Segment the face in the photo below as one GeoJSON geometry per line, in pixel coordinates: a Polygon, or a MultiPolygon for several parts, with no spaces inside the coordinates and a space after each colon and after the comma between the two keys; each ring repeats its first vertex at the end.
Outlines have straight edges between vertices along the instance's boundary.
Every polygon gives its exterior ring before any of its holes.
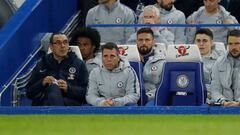
{"type": "Polygon", "coordinates": [[[160,17],[156,15],[158,14],[154,13],[156,12],[152,10],[144,10],[143,15],[143,20],[145,24],[155,24],[160,23],[160,17]]]}
{"type": "Polygon", "coordinates": [[[83,59],[86,60],[93,58],[94,54],[94,51],[95,47],[92,43],[90,39],[85,37],[80,37],[78,38],[77,39],[77,44],[81,52],[83,59]]]}
{"type": "Polygon", "coordinates": [[[208,35],[204,34],[197,34],[195,40],[195,44],[197,44],[200,51],[201,55],[206,55],[211,53],[211,48],[213,45],[213,41],[208,35]]]}
{"type": "Polygon", "coordinates": [[[103,64],[105,67],[107,69],[111,71],[116,68],[118,67],[120,59],[117,51],[114,49],[110,50],[112,49],[104,49],[102,53],[102,58],[103,64]]]}
{"type": "Polygon", "coordinates": [[[203,0],[205,8],[208,13],[212,13],[217,11],[219,4],[217,4],[221,1],[219,0],[203,0]]]}
{"type": "Polygon", "coordinates": [[[138,35],[137,36],[137,44],[138,50],[140,54],[141,55],[145,55],[151,52],[153,45],[154,47],[155,41],[153,37],[150,33],[142,33],[138,35]]]}
{"type": "Polygon", "coordinates": [[[233,36],[229,36],[228,39],[228,44],[229,52],[232,56],[236,58],[240,56],[240,37],[233,36]]]}
{"type": "Polygon", "coordinates": [[[53,41],[51,45],[50,43],[50,49],[51,49],[55,59],[60,60],[64,59],[68,52],[69,48],[69,42],[67,37],[65,36],[67,35],[61,34],[57,34],[59,35],[55,35],[53,38],[53,41]]]}
{"type": "Polygon", "coordinates": [[[171,10],[174,2],[176,1],[174,0],[157,0],[161,8],[168,10],[171,10]]]}

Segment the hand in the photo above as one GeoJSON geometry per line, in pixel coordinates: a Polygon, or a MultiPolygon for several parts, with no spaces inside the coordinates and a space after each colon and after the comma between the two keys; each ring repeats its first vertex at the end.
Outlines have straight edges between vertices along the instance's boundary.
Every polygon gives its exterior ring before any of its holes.
{"type": "Polygon", "coordinates": [[[112,106],[113,104],[113,103],[112,99],[108,99],[104,100],[103,104],[106,106],[112,106]]]}
{"type": "Polygon", "coordinates": [[[240,104],[239,102],[233,101],[224,101],[223,104],[223,106],[239,106],[240,104]]]}
{"type": "Polygon", "coordinates": [[[46,76],[43,80],[42,85],[43,83],[43,86],[49,85],[53,83],[53,82],[57,80],[52,76],[46,76]]]}
{"type": "Polygon", "coordinates": [[[62,88],[65,93],[66,93],[68,89],[68,87],[67,82],[61,79],[59,80],[58,81],[58,85],[61,90],[62,88]]]}
{"type": "Polygon", "coordinates": [[[235,24],[236,23],[233,19],[229,18],[228,18],[224,20],[224,24],[235,24]]]}

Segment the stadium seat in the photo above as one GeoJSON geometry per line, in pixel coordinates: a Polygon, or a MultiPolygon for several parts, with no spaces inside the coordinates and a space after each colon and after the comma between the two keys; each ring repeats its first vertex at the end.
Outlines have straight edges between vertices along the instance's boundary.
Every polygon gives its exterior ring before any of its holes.
{"type": "Polygon", "coordinates": [[[138,103],[140,105],[145,105],[146,102],[145,97],[145,92],[143,80],[142,69],[143,71],[143,66],[140,60],[140,56],[138,52],[137,46],[135,45],[118,45],[119,49],[119,54],[127,58],[131,66],[135,71],[138,77],[140,86],[140,99],[138,103]]]}
{"type": "Polygon", "coordinates": [[[205,94],[206,88],[203,82],[203,64],[201,58],[200,51],[196,45],[188,45],[183,44],[179,45],[169,45],[167,50],[166,61],[164,65],[163,72],[163,76],[159,88],[156,92],[154,105],[158,106],[162,106],[171,105],[175,106],[190,105],[201,105],[205,104],[206,97],[205,94]]]}
{"type": "Polygon", "coordinates": [[[213,48],[217,51],[215,52],[219,52],[221,54],[225,54],[226,52],[226,48],[223,42],[214,42],[214,44],[215,48],[213,48]]]}
{"type": "Polygon", "coordinates": [[[166,55],[167,47],[164,43],[155,43],[154,47],[158,50],[159,50],[160,53],[164,53],[164,55],[166,55]]]}

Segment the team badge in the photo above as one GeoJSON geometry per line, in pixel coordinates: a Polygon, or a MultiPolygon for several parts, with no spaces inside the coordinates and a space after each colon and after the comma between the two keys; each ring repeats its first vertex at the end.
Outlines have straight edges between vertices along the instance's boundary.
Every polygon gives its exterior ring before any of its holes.
{"type": "Polygon", "coordinates": [[[128,56],[127,51],[129,47],[128,46],[124,48],[125,47],[119,46],[118,49],[118,53],[123,56],[127,56],[127,54],[128,56]]]}
{"type": "Polygon", "coordinates": [[[123,81],[122,83],[121,81],[117,83],[117,87],[120,88],[124,87],[123,86],[123,81]]]}
{"type": "Polygon", "coordinates": [[[122,19],[118,17],[119,18],[116,18],[115,22],[118,24],[122,22],[122,19]]]}
{"type": "Polygon", "coordinates": [[[69,70],[69,74],[68,79],[70,80],[74,80],[76,71],[76,68],[74,67],[70,67],[69,70]]]}
{"type": "Polygon", "coordinates": [[[179,75],[176,80],[176,83],[179,88],[184,88],[188,87],[189,83],[189,79],[187,75],[181,74],[183,75],[179,75]]]}
{"type": "Polygon", "coordinates": [[[152,71],[156,71],[157,70],[157,66],[152,66],[151,69],[152,71]]]}
{"type": "Polygon", "coordinates": [[[74,67],[70,67],[69,69],[69,73],[73,74],[76,73],[76,68],[74,67]]]}
{"type": "Polygon", "coordinates": [[[167,22],[168,24],[172,24],[173,22],[172,18],[171,20],[170,18],[167,22]]]}
{"type": "Polygon", "coordinates": [[[222,24],[222,20],[219,19],[215,22],[218,24],[222,24]]]}

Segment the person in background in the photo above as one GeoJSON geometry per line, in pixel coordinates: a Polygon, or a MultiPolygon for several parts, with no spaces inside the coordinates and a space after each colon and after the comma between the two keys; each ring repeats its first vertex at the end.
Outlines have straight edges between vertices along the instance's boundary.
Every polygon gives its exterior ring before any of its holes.
{"type": "MultiPolygon", "coordinates": [[[[135,22],[135,15],[133,10],[132,10],[128,7],[122,4],[121,4],[119,0],[98,0],[99,5],[96,6],[90,9],[87,14],[86,21],[86,26],[93,24],[134,24],[135,22]]],[[[135,32],[135,28],[133,27],[112,27],[108,28],[104,27],[96,27],[99,32],[101,36],[101,41],[105,43],[108,42],[114,42],[119,44],[123,44],[126,43],[127,39],[129,38],[130,34],[135,32]]]]}
{"type": "Polygon", "coordinates": [[[73,36],[72,39],[75,45],[76,44],[78,46],[81,52],[83,59],[84,60],[87,67],[89,73],[95,68],[100,66],[102,65],[101,61],[101,57],[99,51],[99,50],[101,39],[99,32],[95,29],[87,27],[83,27],[79,29],[78,29],[73,36]]]}
{"type": "MultiPolygon", "coordinates": [[[[234,24],[239,22],[229,13],[229,12],[225,10],[225,8],[220,5],[219,4],[220,0],[203,0],[204,4],[205,5],[199,8],[199,9],[187,18],[187,23],[190,24],[234,24]]],[[[226,44],[225,38],[226,40],[227,33],[229,29],[233,29],[233,27],[211,27],[211,29],[213,32],[214,38],[214,42],[222,42],[226,44]]],[[[187,43],[193,43],[194,39],[194,33],[196,32],[196,28],[192,27],[188,27],[186,31],[187,37],[187,43]]]]}
{"type": "Polygon", "coordinates": [[[32,105],[37,106],[72,106],[78,105],[76,106],[82,105],[86,103],[85,96],[88,83],[88,73],[85,65],[83,61],[78,58],[74,53],[69,51],[69,41],[66,35],[62,33],[53,33],[50,39],[50,44],[49,46],[52,52],[44,57],[39,61],[34,69],[33,68],[32,74],[26,87],[27,89],[27,97],[32,100],[32,105]]]}
{"type": "MultiPolygon", "coordinates": [[[[170,24],[168,25],[175,24],[186,24],[186,18],[183,12],[179,10],[176,9],[173,4],[174,4],[175,0],[157,0],[157,3],[154,5],[159,9],[161,18],[161,24],[170,24]]],[[[186,43],[185,30],[185,28],[183,27],[168,27],[168,30],[172,32],[174,35],[174,43],[177,44],[186,43]]]]}
{"type": "MultiPolygon", "coordinates": [[[[144,24],[159,24],[161,19],[160,18],[160,13],[158,9],[153,5],[149,5],[145,7],[144,6],[144,10],[141,16],[140,24],[142,20],[144,24]]],[[[164,27],[151,27],[154,33],[154,38],[157,43],[163,43],[167,45],[169,44],[173,44],[174,39],[174,35],[164,27]]],[[[135,44],[137,39],[137,34],[135,33],[133,33],[128,40],[128,43],[131,44],[135,44]]]]}
{"type": "Polygon", "coordinates": [[[118,48],[116,44],[111,42],[107,43],[101,47],[102,51],[102,60],[103,66],[101,67],[96,68],[90,73],[88,90],[87,92],[86,99],[88,103],[94,106],[118,106],[133,105],[137,105],[137,103],[140,97],[140,88],[138,79],[136,74],[134,70],[130,65],[128,61],[124,60],[119,56],[118,52],[119,52],[118,48]]]}
{"type": "Polygon", "coordinates": [[[210,86],[211,92],[211,96],[215,102],[219,103],[224,106],[239,106],[240,104],[240,30],[235,29],[230,31],[229,31],[227,36],[228,52],[224,56],[219,58],[213,66],[212,75],[211,88],[210,86]]]}

